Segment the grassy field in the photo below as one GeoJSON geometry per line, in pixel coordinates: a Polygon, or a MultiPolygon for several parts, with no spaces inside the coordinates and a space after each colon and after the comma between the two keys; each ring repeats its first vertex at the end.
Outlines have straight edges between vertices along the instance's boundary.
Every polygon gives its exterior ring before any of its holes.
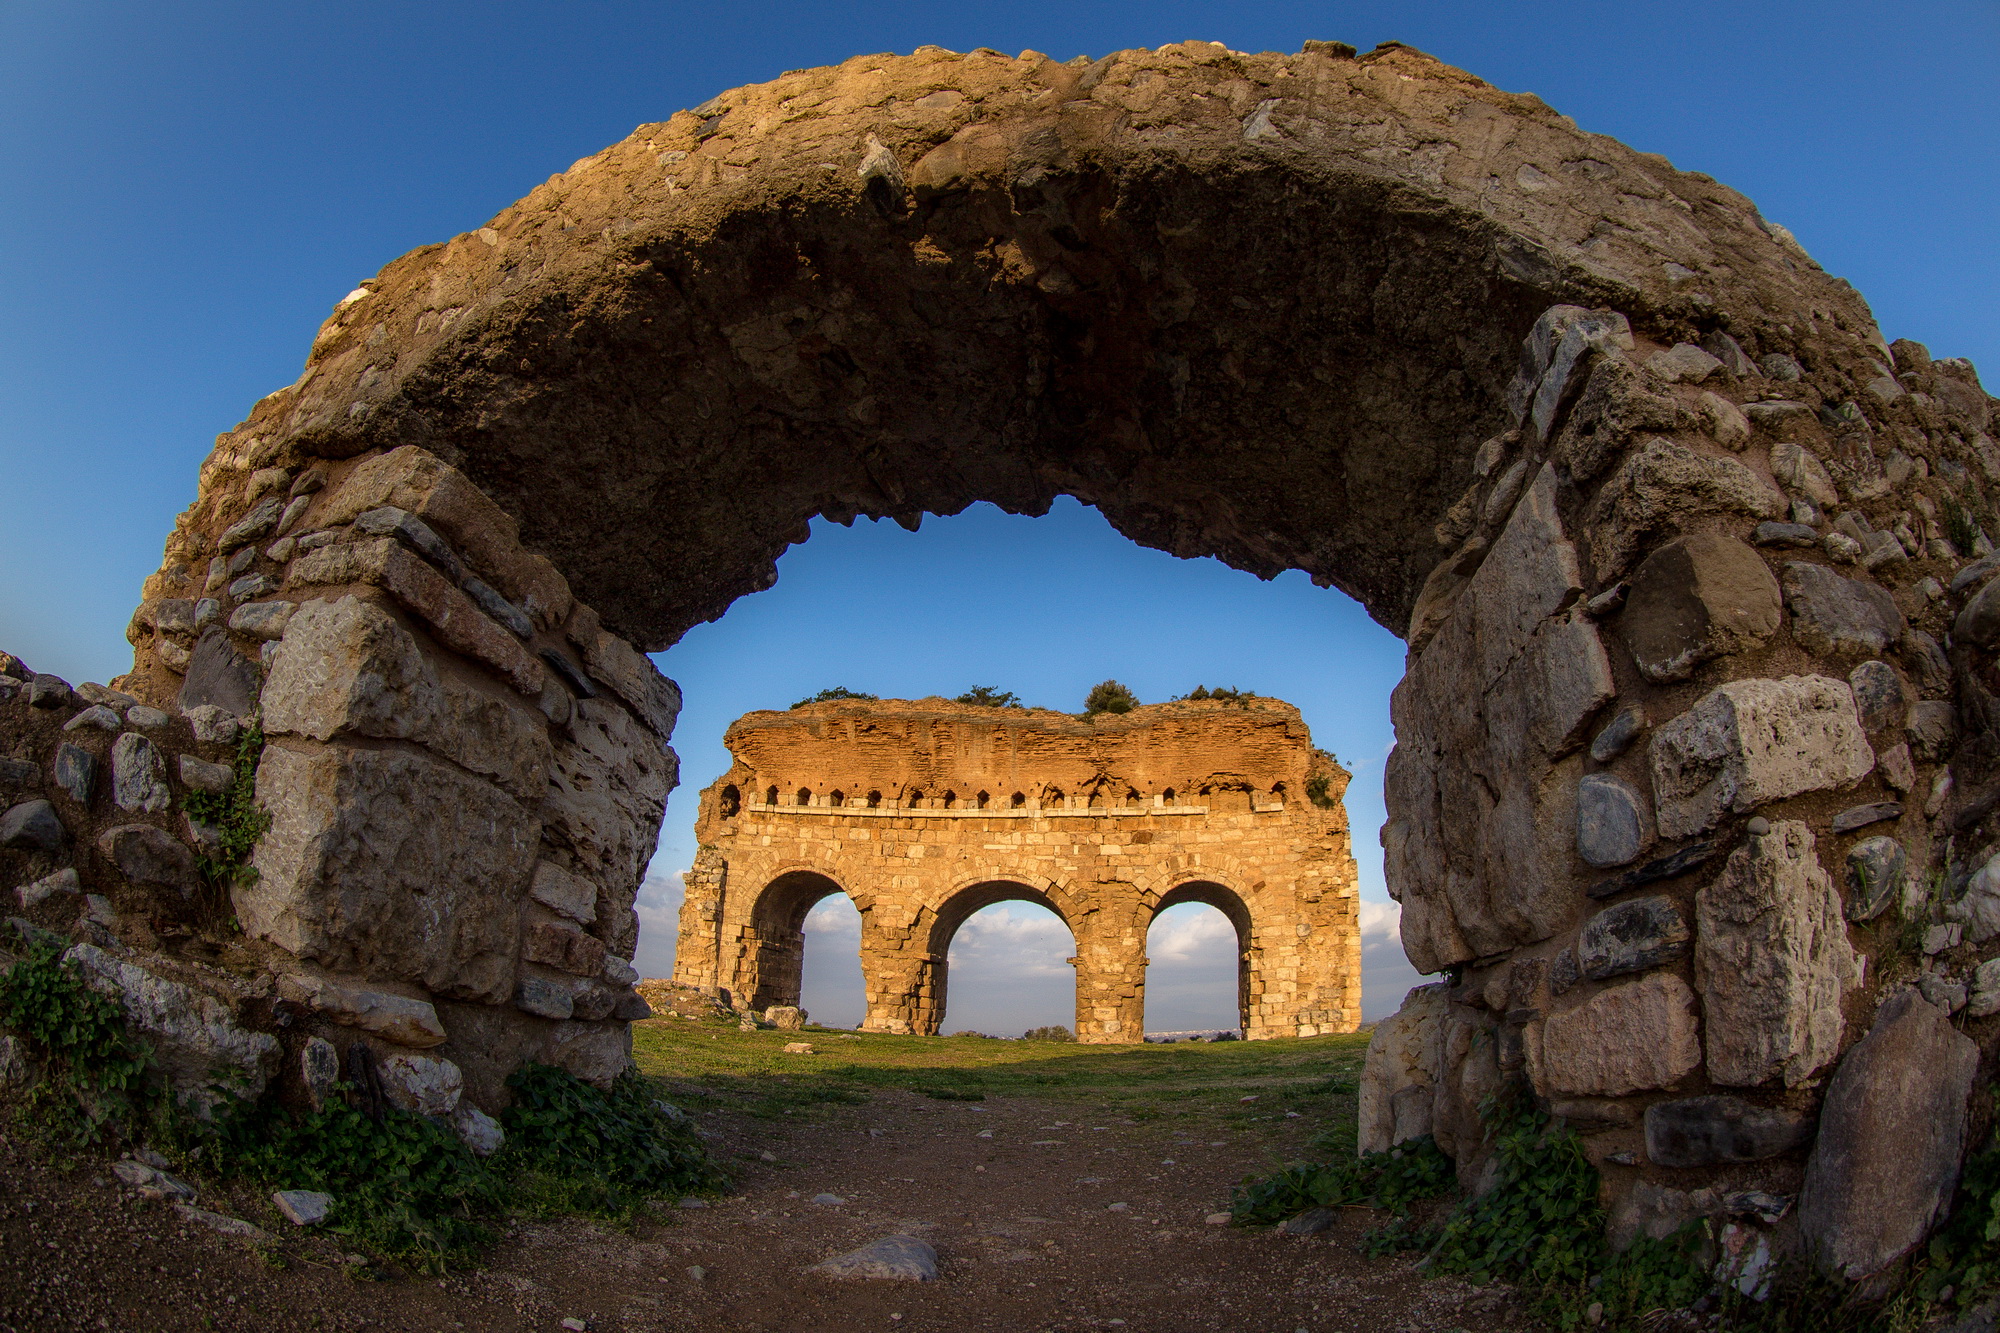
{"type": "Polygon", "coordinates": [[[674,1096],[692,1109],[731,1109],[761,1116],[800,1114],[817,1104],[865,1102],[876,1089],[906,1089],[944,1100],[981,1100],[1011,1096],[1088,1101],[1139,1120],[1194,1115],[1246,1122],[1277,1120],[1291,1110],[1323,1122],[1352,1120],[1356,1085],[1367,1043],[1366,1034],[1244,1042],[1114,1046],[967,1037],[923,1037],[827,1030],[744,1032],[722,1023],[660,1019],[634,1024],[634,1055],[641,1071],[665,1081],[674,1096]],[[813,1043],[814,1055],[785,1054],[784,1044],[802,1039],[813,1043]]]}

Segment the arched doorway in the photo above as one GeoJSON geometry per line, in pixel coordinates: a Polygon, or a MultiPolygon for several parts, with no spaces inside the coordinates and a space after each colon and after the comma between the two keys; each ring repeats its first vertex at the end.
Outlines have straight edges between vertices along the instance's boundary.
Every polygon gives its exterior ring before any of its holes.
{"type": "Polygon", "coordinates": [[[1248,931],[1237,923],[1239,918],[1196,892],[1157,906],[1148,925],[1145,1027],[1149,1034],[1244,1030],[1249,988],[1248,931]]]}
{"type": "Polygon", "coordinates": [[[1235,965],[1233,971],[1234,1026],[1249,1034],[1262,1027],[1255,1020],[1253,1012],[1253,927],[1250,909],[1234,890],[1212,880],[1191,880],[1178,885],[1162,896],[1154,908],[1149,926],[1148,1030],[1160,1028],[1151,1011],[1152,985],[1150,940],[1162,914],[1178,907],[1199,904],[1215,909],[1230,928],[1235,965]]]}
{"type": "MultiPolygon", "coordinates": [[[[994,1036],[1014,1036],[1033,1028],[1058,1025],[1076,1030],[1075,939],[1065,918],[1047,897],[1022,887],[1001,884],[968,891],[951,914],[959,919],[938,951],[943,960],[936,977],[941,1033],[971,1030],[994,1036]],[[945,985],[948,970],[952,985],[945,985]]],[[[942,918],[932,933],[933,941],[946,934],[942,918]]]]}
{"type": "MultiPolygon", "coordinates": [[[[978,925],[971,926],[976,938],[966,941],[980,956],[970,962],[968,982],[982,987],[977,999],[982,1016],[1027,1011],[1025,1005],[1016,1010],[997,993],[999,988],[1046,990],[1054,979],[1046,974],[1051,955],[1050,925],[1059,928],[1070,947],[1061,957],[1066,971],[1074,964],[1075,932],[1062,905],[1049,893],[1016,881],[991,880],[962,887],[936,908],[927,934],[930,977],[927,1000],[931,1032],[969,1025],[951,1018],[949,985],[953,944],[975,917],[986,917],[988,934],[1026,936],[1027,949],[1008,950],[1003,940],[977,940],[978,925]],[[1005,904],[1023,904],[1042,910],[1010,919],[993,914],[1005,904]],[[1019,921],[1018,927],[1001,923],[1019,921]]],[[[1047,1020],[1075,1028],[1077,1003],[1074,972],[1061,979],[1068,994],[1058,1016],[1047,1020]]],[[[1047,994],[1035,1009],[1035,1017],[1049,1007],[1047,994]]],[[[1046,1025],[1023,1020],[1021,1028],[1046,1025]]],[[[982,1020],[1000,1027],[993,1016],[982,1020]]]]}
{"type": "Polygon", "coordinates": [[[760,1010],[775,1005],[798,1005],[801,1000],[807,917],[824,898],[844,893],[840,885],[829,876],[810,870],[792,870],[777,877],[763,888],[754,905],[750,935],[742,944],[743,961],[755,966],[740,968],[742,974],[756,977],[755,987],[745,999],[752,1009],[760,1010]]]}

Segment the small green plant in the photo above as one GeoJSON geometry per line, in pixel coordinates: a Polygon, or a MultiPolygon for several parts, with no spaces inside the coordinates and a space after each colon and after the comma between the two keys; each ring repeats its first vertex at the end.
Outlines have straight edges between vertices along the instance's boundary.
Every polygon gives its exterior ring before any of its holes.
{"type": "Polygon", "coordinates": [[[1177,697],[1177,701],[1192,701],[1211,700],[1239,706],[1247,706],[1248,702],[1259,697],[1252,691],[1242,690],[1232,687],[1218,687],[1212,690],[1202,685],[1197,685],[1194,690],[1177,697]]]}
{"type": "Polygon", "coordinates": [[[822,690],[813,695],[798,701],[791,706],[794,709],[816,703],[840,700],[877,701],[878,695],[851,690],[843,686],[837,686],[822,690]]]}
{"type": "Polygon", "coordinates": [[[503,1180],[488,1164],[472,1154],[451,1130],[438,1122],[391,1107],[376,1121],[335,1095],[320,1110],[288,1111],[271,1099],[237,1102],[219,1117],[207,1154],[210,1168],[223,1175],[244,1176],[279,1189],[312,1189],[334,1196],[327,1226],[361,1247],[421,1271],[435,1273],[470,1258],[493,1234],[485,1222],[501,1211],[503,1180]]]}
{"type": "Polygon", "coordinates": [[[1023,1039],[1030,1041],[1075,1042],[1075,1036],[1068,1027],[1059,1024],[1033,1028],[1023,1033],[1023,1039]]]}
{"type": "Polygon", "coordinates": [[[1413,1202],[1445,1193],[1454,1186],[1453,1164],[1427,1136],[1401,1144],[1387,1152],[1356,1155],[1354,1122],[1346,1120],[1315,1142],[1315,1148],[1326,1153],[1328,1161],[1293,1165],[1272,1175],[1243,1182],[1234,1193],[1232,1216],[1240,1224],[1275,1223],[1312,1207],[1364,1204],[1406,1217],[1413,1202]]]}
{"type": "Polygon", "coordinates": [[[1333,808],[1339,803],[1332,793],[1330,776],[1325,774],[1310,774],[1306,780],[1305,789],[1308,800],[1318,808],[1333,808]]]}
{"type": "Polygon", "coordinates": [[[60,1128],[79,1143],[95,1144],[117,1132],[131,1130],[156,1098],[146,1076],[152,1063],[150,1048],[128,1032],[124,1011],[117,999],[91,988],[73,963],[63,959],[64,944],[59,939],[30,940],[25,955],[0,975],[0,1020],[20,1036],[46,1073],[29,1095],[28,1123],[60,1128]]]}
{"type": "Polygon", "coordinates": [[[1106,680],[1093,687],[1086,696],[1084,714],[1086,718],[1102,713],[1125,714],[1138,705],[1139,701],[1130,689],[1115,680],[1106,680]]]}
{"type": "Polygon", "coordinates": [[[219,842],[213,854],[198,858],[198,869],[211,884],[223,888],[253,882],[257,873],[248,861],[259,839],[270,826],[270,816],[257,805],[255,795],[256,769],[265,741],[259,725],[254,719],[240,733],[233,766],[234,774],[231,784],[221,792],[193,791],[185,797],[184,808],[191,822],[208,825],[219,831],[219,842]]]}
{"type": "Polygon", "coordinates": [[[954,702],[965,705],[1001,708],[1019,708],[1023,706],[1014,692],[1004,692],[992,687],[982,685],[973,687],[965,693],[955,697],[954,702]]]}
{"type": "Polygon", "coordinates": [[[560,1188],[565,1208],[620,1213],[653,1196],[714,1193],[727,1183],[726,1173],[707,1153],[687,1116],[658,1099],[656,1085],[629,1068],[604,1092],[556,1067],[532,1063],[523,1066],[507,1080],[515,1100],[501,1118],[508,1137],[502,1165],[537,1174],[560,1188]]]}

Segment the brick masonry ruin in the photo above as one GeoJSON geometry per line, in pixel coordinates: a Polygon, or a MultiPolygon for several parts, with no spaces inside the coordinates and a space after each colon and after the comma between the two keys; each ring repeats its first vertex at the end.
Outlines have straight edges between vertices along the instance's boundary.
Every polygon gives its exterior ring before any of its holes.
{"type": "Polygon", "coordinates": [[[950,515],[979,500],[1031,515],[1072,494],[1142,544],[1340,587],[1408,641],[1382,839],[1412,961],[1446,975],[1376,1031],[1363,1091],[1364,1143],[1430,1131],[1474,1177],[1486,1152],[1475,1109],[1496,1088],[1521,1087],[1584,1134],[1623,1237],[1699,1214],[1852,1278],[1895,1263],[1944,1208],[1969,1134],[1968,1092],[2000,1013],[2000,777],[1994,406],[1968,363],[1883,340],[1865,303],[1738,193],[1400,46],[1251,55],[1194,42],[1070,63],[987,52],[867,56],[723,94],[578,162],[478,229],[399,258],[338,302],[300,375],[218,439],[131,624],[135,667],[91,724],[65,683],[8,674],[2,867],[147,1025],[299,1089],[333,1048],[369,1043],[435,1097],[492,1111],[516,1062],[549,1058],[601,1079],[624,1061],[635,894],[674,775],[675,690],[644,657],[763,586],[814,517],[950,515]],[[212,762],[208,707],[263,715],[261,878],[215,903],[184,878],[183,753],[212,762]],[[91,787],[63,743],[113,771],[91,787]]]}
{"type": "Polygon", "coordinates": [[[1342,797],[1349,775],[1318,750],[1293,706],[1262,697],[1243,702],[1183,701],[1082,719],[1050,710],[969,706],[941,701],[827,702],[743,716],[727,731],[733,766],[702,794],[695,865],[686,877],[674,980],[722,992],[753,1009],[799,1004],[806,915],[822,897],[844,892],[860,911],[866,1031],[937,1034],[945,1013],[948,951],[956,929],[979,908],[1014,899],[1055,911],[1075,938],[1076,1033],[1080,1041],[1131,1042],[1143,1037],[1147,930],[1158,911],[1185,901],[1218,907],[1237,931],[1240,1027],[1249,1039],[1352,1031],[1360,1024],[1359,898],[1342,797]]]}

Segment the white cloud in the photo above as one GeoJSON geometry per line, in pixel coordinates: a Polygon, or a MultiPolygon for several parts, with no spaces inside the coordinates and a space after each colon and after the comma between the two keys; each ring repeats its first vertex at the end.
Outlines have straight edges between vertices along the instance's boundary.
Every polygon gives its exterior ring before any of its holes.
{"type": "Polygon", "coordinates": [[[1402,910],[1400,903],[1393,902],[1383,903],[1364,901],[1359,904],[1359,925],[1365,948],[1370,942],[1378,942],[1384,937],[1400,945],[1400,918],[1402,910]]]}
{"type": "Polygon", "coordinates": [[[683,871],[665,876],[652,871],[642,882],[635,900],[635,908],[640,926],[637,947],[633,963],[643,978],[664,978],[672,976],[677,938],[679,910],[684,897],[683,871]]]}

